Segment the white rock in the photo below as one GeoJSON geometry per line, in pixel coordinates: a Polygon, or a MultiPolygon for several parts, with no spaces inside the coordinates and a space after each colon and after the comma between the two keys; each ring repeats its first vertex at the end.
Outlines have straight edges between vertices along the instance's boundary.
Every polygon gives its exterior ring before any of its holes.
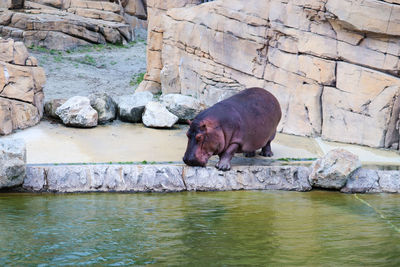
{"type": "Polygon", "coordinates": [[[98,112],[98,122],[99,124],[103,124],[107,122],[112,121],[116,118],[116,114],[117,110],[116,105],[114,101],[108,94],[104,93],[96,93],[98,94],[93,94],[89,95],[90,103],[93,108],[98,112]]]}
{"type": "Polygon", "coordinates": [[[319,159],[313,163],[311,173],[309,179],[310,184],[314,187],[340,189],[346,184],[347,180],[354,171],[361,167],[361,163],[357,155],[355,155],[343,149],[334,149],[327,153],[323,158],[319,159]]]}
{"type": "Polygon", "coordinates": [[[178,120],[178,117],[173,114],[167,110],[165,106],[161,103],[152,101],[147,104],[142,118],[143,122],[147,127],[164,128],[169,128],[173,126],[178,120]]]}
{"type": "Polygon", "coordinates": [[[116,99],[118,109],[118,113],[119,117],[122,121],[133,122],[139,122],[141,121],[144,108],[148,102],[150,102],[153,98],[153,94],[147,91],[142,92],[137,92],[132,95],[127,95],[121,96],[116,99]]]}
{"type": "Polygon", "coordinates": [[[162,97],[162,102],[168,110],[179,118],[179,120],[192,120],[202,109],[200,101],[192,97],[184,95],[178,94],[167,94],[162,97]]]}
{"type": "Polygon", "coordinates": [[[65,125],[78,127],[82,127],[87,128],[96,126],[98,121],[98,114],[96,110],[91,107],[89,97],[76,96],[67,100],[64,104],[57,108],[56,115],[58,115],[65,125]]]}
{"type": "Polygon", "coordinates": [[[21,139],[16,139],[6,138],[0,140],[0,188],[17,186],[22,184],[26,173],[26,149],[25,142],[21,139]]]}

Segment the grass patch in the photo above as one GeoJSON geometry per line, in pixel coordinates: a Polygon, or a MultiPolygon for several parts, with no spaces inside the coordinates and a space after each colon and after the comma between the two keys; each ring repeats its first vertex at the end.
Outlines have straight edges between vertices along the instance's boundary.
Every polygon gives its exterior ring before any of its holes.
{"type": "Polygon", "coordinates": [[[276,160],[281,161],[289,162],[292,161],[314,161],[318,159],[316,158],[279,158],[276,160]]]}
{"type": "Polygon", "coordinates": [[[60,55],[55,55],[53,58],[55,62],[59,62],[59,63],[63,61],[63,57],[60,55]]]}
{"type": "Polygon", "coordinates": [[[33,45],[29,45],[31,46],[28,46],[28,50],[29,49],[33,51],[44,53],[50,53],[50,49],[45,48],[45,47],[33,45]]]}
{"type": "Polygon", "coordinates": [[[143,73],[138,73],[132,76],[132,77],[129,83],[130,86],[134,86],[139,84],[143,81],[145,73],[146,72],[141,72],[143,73]]]}
{"type": "Polygon", "coordinates": [[[83,58],[75,59],[76,62],[88,65],[95,66],[97,65],[97,63],[94,57],[90,55],[85,55],[83,58]]]}

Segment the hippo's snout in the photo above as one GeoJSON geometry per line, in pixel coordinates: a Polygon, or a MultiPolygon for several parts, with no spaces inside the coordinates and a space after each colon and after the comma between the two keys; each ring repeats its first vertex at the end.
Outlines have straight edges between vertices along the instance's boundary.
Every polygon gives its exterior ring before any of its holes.
{"type": "Polygon", "coordinates": [[[198,161],[197,159],[186,157],[186,154],[183,158],[184,163],[190,166],[199,166],[204,167],[206,164],[203,163],[198,161]]]}

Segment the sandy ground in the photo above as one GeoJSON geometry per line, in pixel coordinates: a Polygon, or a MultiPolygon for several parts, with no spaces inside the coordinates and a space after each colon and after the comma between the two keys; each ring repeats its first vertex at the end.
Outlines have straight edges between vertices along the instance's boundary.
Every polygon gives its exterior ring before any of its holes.
{"type": "Polygon", "coordinates": [[[39,60],[39,65],[45,69],[47,81],[44,88],[45,98],[47,100],[58,98],[67,98],[78,95],[86,96],[92,93],[99,92],[106,92],[112,95],[120,95],[133,93],[137,85],[135,82],[137,75],[146,71],[146,44],[144,40],[140,40],[123,46],[107,45],[98,45],[87,47],[83,47],[73,50],[65,52],[35,48],[30,49],[30,53],[39,60]]]}
{"type": "MultiPolygon", "coordinates": [[[[38,125],[11,135],[11,137],[21,138],[25,140],[27,145],[27,162],[31,164],[56,163],[79,163],[132,162],[169,162],[182,163],[182,158],[186,148],[187,138],[185,134],[188,126],[178,125],[170,130],[152,129],[144,127],[140,124],[125,123],[118,121],[91,129],[84,129],[70,128],[58,123],[44,120],[38,125]]],[[[47,81],[44,90],[46,100],[58,98],[67,98],[77,95],[87,95],[97,92],[106,92],[114,96],[133,93],[137,86],[136,80],[138,75],[144,73],[146,69],[146,45],[144,41],[140,41],[121,47],[112,45],[85,47],[66,52],[53,51],[37,48],[31,49],[31,54],[38,58],[40,65],[44,67],[47,77],[47,81]]],[[[274,153],[273,159],[306,159],[321,157],[333,148],[342,147],[358,155],[363,164],[391,165],[400,166],[400,158],[396,152],[376,149],[360,146],[343,144],[324,141],[320,138],[309,138],[278,134],[272,145],[274,153]]],[[[232,163],[237,165],[248,164],[271,164],[271,160],[260,156],[250,159],[245,158],[238,153],[232,163]]],[[[215,164],[216,160],[215,156],[209,164],[215,164]]],[[[294,164],[300,163],[296,160],[294,164]]]]}
{"type": "MultiPolygon", "coordinates": [[[[176,125],[172,130],[146,128],[140,123],[135,124],[116,121],[110,124],[88,129],[70,128],[61,124],[43,121],[38,125],[16,133],[10,136],[24,139],[27,145],[27,162],[31,164],[56,163],[97,163],[140,162],[144,161],[151,162],[171,162],[183,164],[182,158],[186,148],[187,140],[186,133],[188,126],[184,125],[176,125]]],[[[272,149],[274,153],[273,159],[289,160],[294,159],[291,164],[299,164],[299,160],[310,163],[312,158],[317,158],[322,156],[330,150],[336,148],[344,148],[358,155],[364,165],[385,165],[400,166],[400,158],[397,152],[354,145],[323,141],[319,138],[308,138],[278,133],[276,138],[272,143],[272,149]]],[[[253,158],[244,158],[242,154],[236,154],[232,164],[237,165],[271,165],[271,159],[260,156],[253,158]]],[[[210,165],[215,165],[217,158],[215,157],[211,160],[210,165]]],[[[287,164],[285,160],[280,162],[287,164]]]]}

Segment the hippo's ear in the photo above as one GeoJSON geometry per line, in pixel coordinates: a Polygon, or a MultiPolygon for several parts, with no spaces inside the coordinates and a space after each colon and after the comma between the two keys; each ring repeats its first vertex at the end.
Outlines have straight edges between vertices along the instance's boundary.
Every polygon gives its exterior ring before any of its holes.
{"type": "Polygon", "coordinates": [[[189,126],[191,125],[192,121],[188,119],[186,121],[189,126]]]}

